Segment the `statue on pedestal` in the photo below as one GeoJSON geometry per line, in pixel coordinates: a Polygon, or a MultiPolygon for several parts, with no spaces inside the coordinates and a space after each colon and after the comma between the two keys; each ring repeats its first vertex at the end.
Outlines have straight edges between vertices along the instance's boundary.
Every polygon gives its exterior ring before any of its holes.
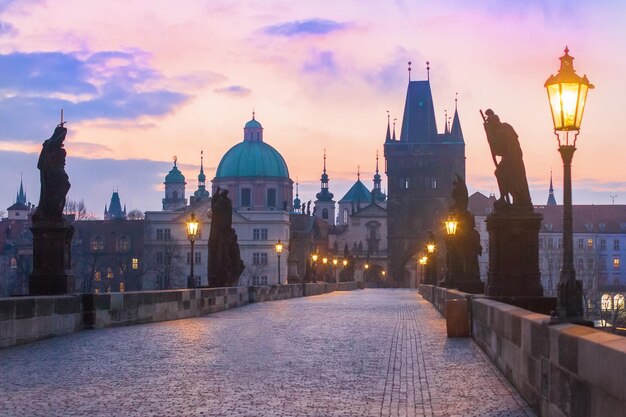
{"type": "Polygon", "coordinates": [[[218,287],[233,286],[237,285],[239,278],[245,267],[243,262],[240,256],[240,252],[235,231],[232,227],[232,203],[228,195],[228,190],[220,191],[219,186],[215,193],[211,199],[211,227],[208,244],[208,274],[209,286],[214,287],[218,287]]]}
{"type": "Polygon", "coordinates": [[[483,116],[484,125],[493,160],[496,167],[495,173],[501,198],[493,205],[496,210],[512,207],[522,211],[532,211],[532,205],[523,160],[523,154],[518,140],[518,136],[510,124],[501,122],[499,117],[489,108],[483,116]],[[500,161],[496,160],[497,155],[501,157],[500,161]]]}

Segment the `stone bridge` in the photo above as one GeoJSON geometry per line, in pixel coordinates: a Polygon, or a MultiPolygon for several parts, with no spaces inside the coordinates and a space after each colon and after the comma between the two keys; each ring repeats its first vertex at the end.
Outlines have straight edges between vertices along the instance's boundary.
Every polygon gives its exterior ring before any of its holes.
{"type": "Polygon", "coordinates": [[[0,416],[402,416],[535,416],[531,409],[471,338],[446,338],[446,321],[433,306],[414,290],[366,290],[340,291],[314,296],[250,304],[200,317],[131,326],[90,330],[0,350],[0,416]]]}

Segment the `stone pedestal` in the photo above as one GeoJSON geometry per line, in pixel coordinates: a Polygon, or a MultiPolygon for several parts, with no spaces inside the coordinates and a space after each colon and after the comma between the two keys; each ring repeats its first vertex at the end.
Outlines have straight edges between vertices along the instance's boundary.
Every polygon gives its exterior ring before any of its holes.
{"type": "Polygon", "coordinates": [[[29,278],[29,295],[51,295],[68,294],[75,290],[74,276],[69,272],[71,263],[71,243],[74,230],[72,226],[63,224],[39,225],[35,224],[31,229],[33,236],[33,271],[29,278]]]}
{"type": "Polygon", "coordinates": [[[487,217],[487,229],[489,233],[489,260],[488,279],[485,294],[490,296],[539,297],[543,296],[543,290],[540,279],[538,244],[538,235],[542,219],[542,215],[531,212],[518,212],[511,210],[502,210],[494,213],[487,217]]]}

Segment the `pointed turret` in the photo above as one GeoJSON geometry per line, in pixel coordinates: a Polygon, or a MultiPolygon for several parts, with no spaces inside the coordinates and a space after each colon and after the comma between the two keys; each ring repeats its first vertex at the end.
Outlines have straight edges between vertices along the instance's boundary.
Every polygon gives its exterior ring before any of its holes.
{"type": "Polygon", "coordinates": [[[389,112],[387,112],[388,120],[386,135],[385,143],[386,142],[390,142],[391,140],[391,136],[390,121],[390,117],[389,112]]]}
{"type": "Polygon", "coordinates": [[[22,178],[21,177],[20,183],[20,187],[16,197],[16,203],[24,204],[25,205],[27,201],[26,195],[24,191],[22,178]]]}
{"type": "Polygon", "coordinates": [[[317,200],[320,201],[332,201],[334,194],[329,192],[329,177],[326,171],[326,153],[324,150],[323,165],[323,172],[321,176],[321,188],[320,192],[316,194],[317,200]]]}
{"type": "Polygon", "coordinates": [[[382,192],[381,185],[381,176],[379,173],[379,156],[377,150],[376,157],[376,169],[375,174],[373,178],[374,188],[372,192],[373,196],[376,201],[383,202],[386,200],[386,195],[382,192]]]}
{"type": "Polygon", "coordinates": [[[315,209],[315,216],[324,220],[331,225],[335,225],[335,201],[333,200],[334,194],[329,192],[329,178],[326,171],[326,151],[324,150],[323,172],[321,178],[321,188],[320,192],[316,194],[315,209]]]}
{"type": "Polygon", "coordinates": [[[459,117],[458,112],[458,100],[459,99],[455,98],[455,111],[454,115],[450,135],[451,133],[452,141],[459,142],[464,142],[464,139],[462,131],[459,117]]]}
{"type": "Polygon", "coordinates": [[[550,176],[550,180],[549,195],[548,200],[546,205],[549,206],[556,206],[557,204],[554,194],[553,184],[552,177],[552,172],[551,170],[550,176]]]}
{"type": "Polygon", "coordinates": [[[437,138],[437,129],[430,83],[427,79],[426,81],[410,81],[408,85],[400,138],[400,142],[419,143],[431,143],[437,138]]]}
{"type": "Polygon", "coordinates": [[[114,191],[112,194],[111,200],[109,204],[108,211],[106,205],[105,206],[104,220],[113,220],[124,219],[126,218],[125,207],[123,211],[122,208],[121,202],[118,191],[114,191]]]}
{"type": "Polygon", "coordinates": [[[203,151],[201,151],[201,160],[200,169],[198,177],[198,189],[194,193],[191,203],[194,203],[199,201],[209,199],[210,194],[206,188],[206,176],[203,169],[203,151]]]}
{"type": "Polygon", "coordinates": [[[444,110],[444,134],[446,134],[446,135],[450,133],[449,127],[448,120],[447,110],[444,110]]]}
{"type": "Polygon", "coordinates": [[[301,211],[301,201],[299,198],[299,185],[297,181],[296,183],[296,197],[293,202],[293,206],[295,214],[296,213],[300,213],[301,211]]]}
{"type": "Polygon", "coordinates": [[[394,118],[393,127],[393,132],[392,141],[397,141],[396,134],[396,120],[398,120],[394,118]]]}

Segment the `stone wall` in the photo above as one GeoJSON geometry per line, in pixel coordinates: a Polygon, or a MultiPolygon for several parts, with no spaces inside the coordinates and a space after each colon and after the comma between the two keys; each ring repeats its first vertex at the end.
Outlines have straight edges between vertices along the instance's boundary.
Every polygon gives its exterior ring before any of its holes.
{"type": "Polygon", "coordinates": [[[189,289],[96,294],[83,294],[84,318],[84,328],[103,328],[180,319],[205,315],[215,312],[249,304],[248,287],[232,287],[228,288],[189,289]]]}
{"type": "Polygon", "coordinates": [[[81,330],[83,326],[80,296],[75,295],[61,296],[0,298],[0,348],[28,343],[45,338],[67,334],[81,330]]]}
{"type": "MultiPolygon", "coordinates": [[[[569,324],[549,325],[547,316],[478,296],[471,299],[472,336],[476,342],[540,416],[561,417],[622,417],[626,408],[626,338],[581,326],[569,324]]],[[[437,293],[438,289],[420,288],[424,298],[437,293]]]]}
{"type": "Polygon", "coordinates": [[[0,298],[0,348],[27,343],[54,336],[72,333],[84,329],[103,328],[181,319],[206,315],[215,312],[245,305],[251,302],[260,302],[323,294],[337,290],[346,291],[360,288],[357,282],[349,282],[339,284],[315,283],[283,285],[219,288],[209,288],[94,294],[78,294],[74,295],[7,298],[0,298]]]}
{"type": "Polygon", "coordinates": [[[465,293],[457,290],[453,290],[432,285],[419,285],[418,292],[426,299],[433,304],[438,311],[445,317],[446,316],[445,307],[446,300],[467,299],[468,301],[468,305],[471,299],[475,297],[474,295],[465,293]]]}

